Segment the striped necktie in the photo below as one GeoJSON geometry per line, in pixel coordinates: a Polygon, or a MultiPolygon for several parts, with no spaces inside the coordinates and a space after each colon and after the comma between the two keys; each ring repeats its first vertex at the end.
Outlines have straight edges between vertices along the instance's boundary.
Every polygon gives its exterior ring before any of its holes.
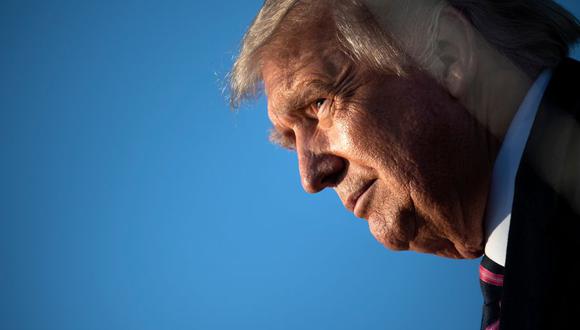
{"type": "Polygon", "coordinates": [[[503,287],[504,275],[504,267],[496,263],[484,255],[481,262],[479,270],[480,276],[480,283],[484,301],[481,330],[499,330],[501,299],[503,287]]]}

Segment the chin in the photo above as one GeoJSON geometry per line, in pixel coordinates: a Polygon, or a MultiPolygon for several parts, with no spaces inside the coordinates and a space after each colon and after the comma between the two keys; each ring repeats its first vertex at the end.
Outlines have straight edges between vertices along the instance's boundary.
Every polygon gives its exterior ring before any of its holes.
{"type": "Polygon", "coordinates": [[[398,240],[386,235],[380,235],[383,233],[375,231],[371,226],[371,233],[377,241],[381,244],[386,248],[393,251],[402,251],[411,250],[409,243],[402,240],[398,240]]]}
{"type": "Polygon", "coordinates": [[[368,223],[370,231],[376,240],[388,249],[395,251],[402,251],[409,250],[421,253],[431,254],[452,259],[472,259],[480,257],[483,253],[484,247],[484,242],[482,231],[477,228],[470,227],[456,228],[446,231],[437,231],[430,228],[433,226],[426,226],[424,220],[416,215],[413,211],[406,208],[401,208],[394,211],[381,213],[377,212],[372,212],[368,218],[368,223]]]}
{"type": "Polygon", "coordinates": [[[415,233],[414,229],[409,229],[399,225],[394,224],[401,224],[401,220],[396,218],[390,219],[386,219],[382,216],[377,216],[374,214],[368,219],[369,229],[376,240],[388,249],[395,251],[411,250],[409,242],[414,238],[415,233]]]}

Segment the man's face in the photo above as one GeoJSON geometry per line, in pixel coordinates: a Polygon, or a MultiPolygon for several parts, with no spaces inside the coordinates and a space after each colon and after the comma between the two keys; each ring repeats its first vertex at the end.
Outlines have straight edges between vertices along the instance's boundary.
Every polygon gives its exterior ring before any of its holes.
{"type": "Polygon", "coordinates": [[[324,37],[333,35],[331,31],[322,32],[312,28],[314,34],[293,42],[284,52],[264,58],[262,71],[268,102],[268,115],[274,126],[273,140],[297,152],[302,185],[307,192],[315,193],[327,187],[333,188],[345,206],[358,217],[366,219],[374,238],[392,250],[411,250],[455,258],[473,258],[481,255],[483,244],[482,221],[485,207],[492,160],[488,155],[488,134],[468,112],[426,73],[413,69],[404,77],[373,71],[354,63],[341,53],[336,42],[324,37]]]}

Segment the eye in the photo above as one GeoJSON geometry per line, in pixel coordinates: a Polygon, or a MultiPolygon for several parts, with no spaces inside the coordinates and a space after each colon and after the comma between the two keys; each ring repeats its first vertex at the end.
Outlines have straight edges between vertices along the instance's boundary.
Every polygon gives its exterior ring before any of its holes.
{"type": "Polygon", "coordinates": [[[307,109],[307,116],[312,119],[319,120],[327,117],[330,113],[331,104],[330,99],[324,98],[318,98],[313,101],[307,109]]]}
{"type": "Polygon", "coordinates": [[[315,104],[315,107],[319,110],[324,106],[327,100],[323,98],[319,98],[321,99],[317,99],[314,104],[315,104]]]}

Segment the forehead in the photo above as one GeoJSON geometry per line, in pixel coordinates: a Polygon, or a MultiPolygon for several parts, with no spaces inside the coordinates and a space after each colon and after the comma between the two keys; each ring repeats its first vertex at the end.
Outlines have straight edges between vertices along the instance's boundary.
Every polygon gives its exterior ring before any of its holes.
{"type": "Polygon", "coordinates": [[[268,101],[268,111],[270,116],[276,113],[284,113],[294,106],[297,106],[296,102],[307,99],[313,93],[322,92],[334,84],[342,71],[351,63],[340,49],[337,42],[328,37],[319,39],[315,36],[304,40],[296,40],[291,44],[281,45],[276,48],[269,47],[269,51],[264,53],[262,57],[261,70],[265,91],[268,101]]]}
{"type": "Polygon", "coordinates": [[[262,79],[264,83],[265,91],[268,99],[269,107],[279,103],[287,97],[292,92],[302,90],[306,82],[310,80],[327,81],[336,75],[342,65],[344,55],[341,50],[337,37],[336,29],[331,9],[322,1],[305,7],[299,7],[291,12],[265,47],[261,50],[260,59],[262,79]]]}
{"type": "Polygon", "coordinates": [[[310,56],[290,59],[286,61],[269,61],[264,63],[262,71],[265,91],[268,102],[268,111],[270,115],[283,115],[302,105],[301,102],[305,102],[312,98],[320,97],[330,90],[335,83],[340,72],[346,64],[338,60],[338,56],[310,56]]]}
{"type": "Polygon", "coordinates": [[[266,58],[262,64],[262,76],[268,97],[288,91],[296,89],[307,82],[332,82],[349,63],[341,52],[331,47],[324,48],[320,48],[315,52],[305,50],[295,56],[272,58],[266,58]]]}

